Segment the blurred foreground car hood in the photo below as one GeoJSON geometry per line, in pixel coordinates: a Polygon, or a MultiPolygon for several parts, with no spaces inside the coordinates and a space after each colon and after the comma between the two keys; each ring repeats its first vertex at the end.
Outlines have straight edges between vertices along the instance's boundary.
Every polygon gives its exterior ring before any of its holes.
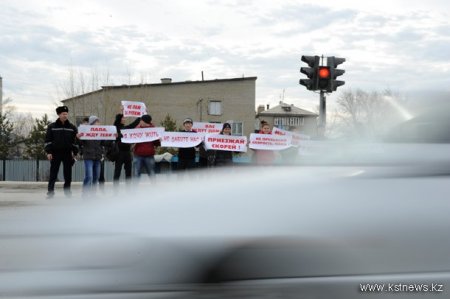
{"type": "Polygon", "coordinates": [[[39,208],[23,209],[15,213],[14,217],[2,219],[0,229],[0,295],[30,295],[176,291],[191,290],[193,286],[238,281],[340,277],[356,277],[378,275],[446,274],[450,272],[449,208],[448,195],[448,176],[382,177],[384,167],[377,167],[377,177],[363,175],[372,170],[366,167],[269,167],[249,169],[229,169],[222,171],[194,173],[176,178],[161,179],[157,182],[142,183],[131,190],[122,189],[118,194],[106,194],[90,201],[74,200],[39,208]]]}

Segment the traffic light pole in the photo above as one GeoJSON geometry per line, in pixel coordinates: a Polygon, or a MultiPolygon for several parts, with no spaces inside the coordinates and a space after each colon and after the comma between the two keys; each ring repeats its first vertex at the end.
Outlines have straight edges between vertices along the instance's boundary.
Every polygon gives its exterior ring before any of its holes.
{"type": "Polygon", "coordinates": [[[326,124],[326,100],[325,93],[322,89],[320,92],[320,99],[319,118],[319,130],[318,134],[320,138],[323,138],[325,134],[326,124]]]}

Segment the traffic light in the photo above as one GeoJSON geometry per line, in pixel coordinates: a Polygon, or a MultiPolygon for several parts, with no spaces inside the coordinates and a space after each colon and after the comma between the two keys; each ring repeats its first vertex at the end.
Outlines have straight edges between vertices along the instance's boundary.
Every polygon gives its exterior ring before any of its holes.
{"type": "Polygon", "coordinates": [[[327,89],[330,84],[330,68],[325,66],[320,66],[317,71],[318,79],[317,89],[320,90],[327,90],[327,89]]]}
{"type": "Polygon", "coordinates": [[[299,84],[303,85],[309,90],[317,90],[318,80],[318,70],[320,61],[320,57],[318,56],[302,56],[301,59],[303,62],[307,63],[309,67],[302,67],[300,68],[300,72],[307,75],[308,79],[301,79],[299,80],[299,84]]]}
{"type": "Polygon", "coordinates": [[[340,58],[332,56],[327,58],[327,65],[329,68],[330,75],[330,79],[328,85],[326,89],[327,92],[331,92],[336,91],[337,88],[345,84],[345,81],[336,80],[337,77],[343,75],[345,72],[345,70],[335,68],[339,65],[345,62],[347,60],[344,58],[340,58]]]}

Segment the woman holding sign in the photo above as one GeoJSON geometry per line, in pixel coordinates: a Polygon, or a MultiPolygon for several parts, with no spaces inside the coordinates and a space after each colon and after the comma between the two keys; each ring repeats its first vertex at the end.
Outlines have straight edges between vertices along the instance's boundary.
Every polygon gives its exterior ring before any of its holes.
{"type": "MultiPolygon", "coordinates": [[[[265,150],[257,149],[259,150],[254,150],[254,162],[258,165],[272,165],[275,159],[275,155],[274,151],[270,150],[265,150]]],[[[266,121],[261,121],[261,129],[258,134],[272,134],[271,129],[269,125],[266,121]]]]}
{"type": "MultiPolygon", "coordinates": [[[[222,150],[216,150],[215,153],[214,165],[217,166],[232,166],[233,162],[233,153],[232,151],[222,150]]],[[[231,135],[231,125],[228,123],[224,123],[221,132],[218,134],[225,135],[231,135]]]]}
{"type": "MultiPolygon", "coordinates": [[[[195,166],[196,151],[195,147],[191,147],[187,148],[179,148],[178,153],[178,164],[177,169],[180,170],[185,170],[195,168],[196,164],[195,166]]],[[[193,120],[190,118],[186,118],[183,122],[183,124],[184,130],[181,130],[181,132],[185,132],[196,133],[196,131],[192,129],[193,124],[193,120]]]]}

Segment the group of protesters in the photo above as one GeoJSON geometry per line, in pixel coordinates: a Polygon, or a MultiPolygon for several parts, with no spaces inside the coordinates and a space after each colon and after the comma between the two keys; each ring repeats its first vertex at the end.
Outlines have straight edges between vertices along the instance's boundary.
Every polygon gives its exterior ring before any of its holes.
{"type": "MultiPolygon", "coordinates": [[[[77,127],[68,120],[69,109],[66,105],[55,108],[59,118],[48,126],[45,139],[45,149],[50,165],[50,175],[48,185],[47,197],[51,198],[55,195],[54,188],[61,163],[63,164],[64,184],[63,190],[66,196],[71,196],[72,167],[78,155],[83,157],[85,169],[85,176],[83,182],[83,194],[87,194],[96,187],[96,183],[104,183],[104,163],[105,149],[115,149],[114,161],[115,165],[113,180],[113,184],[117,187],[123,168],[125,172],[125,179],[127,183],[131,182],[133,165],[134,163],[134,176],[139,178],[144,168],[149,176],[155,175],[155,158],[156,148],[161,145],[160,140],[141,142],[133,144],[122,142],[122,131],[128,129],[145,128],[154,127],[151,116],[147,114],[142,115],[129,124],[125,125],[126,119],[122,113],[116,115],[114,125],[117,131],[114,141],[106,140],[81,140],[77,127]]],[[[177,170],[188,170],[196,167],[196,153],[198,148],[200,156],[199,166],[231,166],[233,162],[233,152],[228,150],[205,150],[201,145],[197,147],[186,147],[178,149],[178,159],[177,170]]],[[[255,162],[261,164],[270,164],[274,158],[272,151],[255,151],[255,162]]],[[[179,132],[196,133],[193,129],[193,121],[190,117],[183,120],[183,129],[179,132]]],[[[100,125],[100,119],[93,115],[84,119],[82,124],[92,126],[100,125]]],[[[224,135],[231,135],[231,123],[224,123],[219,134],[224,135]]],[[[260,134],[271,134],[269,124],[262,122],[260,134]]]]}

